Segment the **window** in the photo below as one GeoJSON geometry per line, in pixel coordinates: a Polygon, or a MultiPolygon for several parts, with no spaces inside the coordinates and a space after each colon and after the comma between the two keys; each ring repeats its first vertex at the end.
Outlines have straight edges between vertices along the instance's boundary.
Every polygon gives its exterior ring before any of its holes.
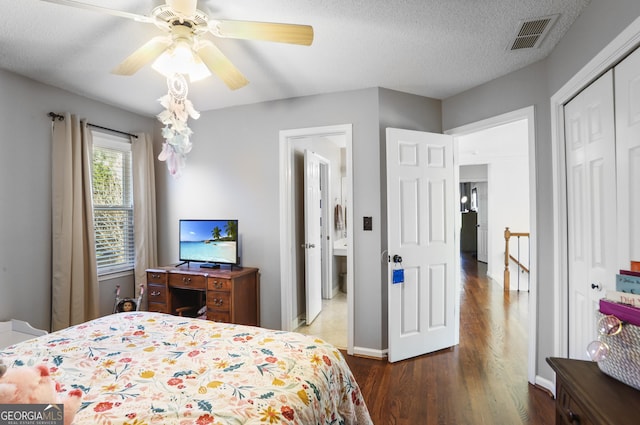
{"type": "Polygon", "coordinates": [[[95,239],[98,275],[134,269],[134,244],[133,213],[132,165],[131,142],[126,138],[93,131],[92,185],[95,239]]]}

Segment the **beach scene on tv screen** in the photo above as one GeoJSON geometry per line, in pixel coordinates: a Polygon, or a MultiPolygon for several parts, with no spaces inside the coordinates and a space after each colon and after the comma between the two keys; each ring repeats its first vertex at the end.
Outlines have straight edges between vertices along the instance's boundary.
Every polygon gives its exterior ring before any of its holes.
{"type": "Polygon", "coordinates": [[[185,261],[223,263],[236,263],[237,243],[237,222],[232,220],[185,220],[180,222],[180,260],[185,261]]]}

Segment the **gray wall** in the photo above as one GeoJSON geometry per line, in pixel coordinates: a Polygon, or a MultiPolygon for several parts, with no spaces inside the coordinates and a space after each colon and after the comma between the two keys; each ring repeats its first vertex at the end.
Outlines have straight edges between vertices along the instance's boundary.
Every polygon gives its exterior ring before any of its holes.
{"type": "MultiPolygon", "coordinates": [[[[155,119],[140,116],[67,92],[0,70],[0,168],[0,321],[12,318],[28,321],[37,328],[49,329],[50,321],[51,249],[51,163],[51,120],[46,114],[51,111],[59,113],[70,112],[86,118],[93,123],[130,132],[142,131],[152,133],[155,119]]],[[[107,293],[109,299],[101,300],[108,310],[113,304],[113,292],[100,290],[107,293]]]]}
{"type": "MultiPolygon", "coordinates": [[[[357,91],[297,98],[206,112],[196,121],[189,121],[194,133],[193,139],[194,147],[187,160],[186,170],[180,179],[172,179],[162,166],[156,167],[157,183],[159,263],[171,263],[177,261],[177,224],[180,217],[238,217],[242,244],[242,265],[261,268],[261,324],[269,328],[279,328],[281,315],[280,305],[279,152],[279,130],[352,123],[353,132],[354,169],[354,216],[373,215],[375,223],[380,223],[379,169],[370,165],[379,163],[377,107],[378,89],[366,89],[357,91]]],[[[380,275],[369,266],[372,258],[379,258],[380,227],[375,225],[374,232],[363,233],[356,224],[354,230],[355,264],[354,277],[361,285],[356,284],[356,345],[375,348],[382,348],[380,311],[366,307],[380,304],[380,275]],[[378,240],[377,244],[370,243],[369,239],[378,240]]]]}
{"type": "Polygon", "coordinates": [[[555,255],[553,244],[552,153],[550,119],[550,97],[627,26],[640,15],[640,3],[636,0],[624,0],[612,2],[594,0],[586,8],[548,58],[544,60],[443,101],[443,128],[447,130],[535,104],[536,135],[537,235],[538,274],[538,334],[538,338],[537,373],[549,380],[553,380],[553,374],[544,359],[553,354],[553,331],[557,326],[553,321],[553,268],[555,255]]]}

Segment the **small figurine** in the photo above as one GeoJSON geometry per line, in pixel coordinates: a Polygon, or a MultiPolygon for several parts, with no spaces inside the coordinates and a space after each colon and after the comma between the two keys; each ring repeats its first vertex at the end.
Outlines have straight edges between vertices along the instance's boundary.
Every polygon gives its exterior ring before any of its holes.
{"type": "Polygon", "coordinates": [[[116,312],[129,312],[136,311],[136,303],[131,299],[122,299],[118,304],[116,308],[116,312]]]}
{"type": "Polygon", "coordinates": [[[129,312],[133,312],[137,311],[141,307],[141,303],[143,295],[145,291],[144,285],[140,283],[140,290],[139,295],[137,299],[133,298],[120,298],[120,285],[116,285],[116,294],[114,306],[113,313],[129,312]]]}
{"type": "Polygon", "coordinates": [[[129,300],[125,300],[122,305],[122,310],[123,312],[127,312],[134,311],[135,309],[135,307],[133,301],[129,300]]]}

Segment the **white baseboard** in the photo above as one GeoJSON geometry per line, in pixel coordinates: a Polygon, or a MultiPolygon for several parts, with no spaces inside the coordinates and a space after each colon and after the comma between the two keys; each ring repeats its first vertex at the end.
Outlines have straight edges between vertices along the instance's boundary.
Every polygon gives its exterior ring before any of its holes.
{"type": "Polygon", "coordinates": [[[291,330],[294,331],[306,322],[302,315],[299,316],[294,318],[292,322],[291,323],[291,330]]]}
{"type": "Polygon", "coordinates": [[[546,389],[551,392],[554,396],[555,398],[555,395],[556,397],[555,384],[551,381],[538,375],[536,375],[535,382],[535,384],[540,386],[546,389]]]}
{"type": "Polygon", "coordinates": [[[388,349],[381,350],[377,350],[363,347],[354,347],[353,352],[353,356],[359,356],[377,359],[383,359],[387,358],[388,349]]]}

